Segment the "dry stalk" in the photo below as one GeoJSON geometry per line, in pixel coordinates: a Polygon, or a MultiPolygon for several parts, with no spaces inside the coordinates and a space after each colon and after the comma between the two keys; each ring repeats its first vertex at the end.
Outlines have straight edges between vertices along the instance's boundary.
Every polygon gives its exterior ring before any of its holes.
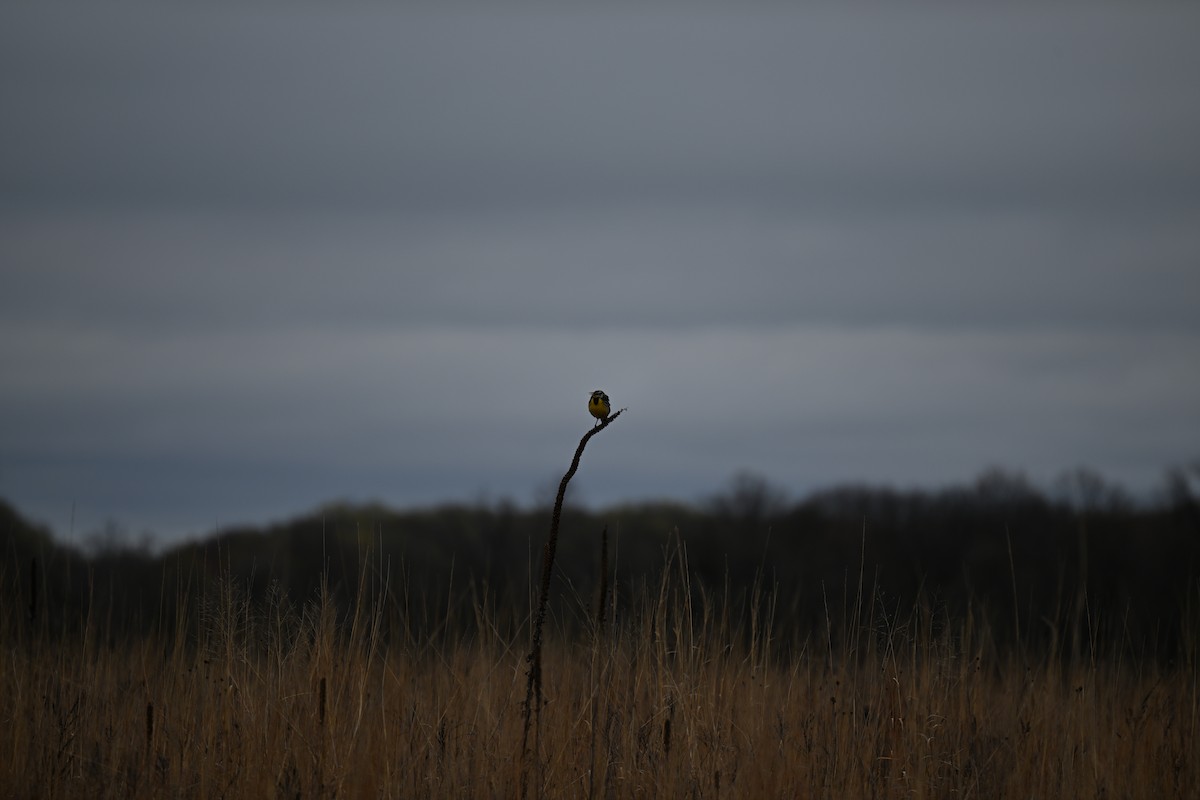
{"type": "MultiPolygon", "coordinates": [[[[524,719],[523,723],[522,754],[528,754],[528,738],[533,718],[539,715],[543,699],[542,690],[542,637],[561,518],[562,507],[568,483],[578,470],[584,449],[592,437],[603,430],[627,409],[622,408],[609,416],[598,425],[588,430],[580,440],[569,469],[560,481],[553,509],[549,536],[543,551],[542,577],[537,608],[534,619],[531,651],[527,657],[528,667],[527,693],[523,706],[524,719]]],[[[521,795],[525,795],[526,777],[523,770],[521,795]]]]}

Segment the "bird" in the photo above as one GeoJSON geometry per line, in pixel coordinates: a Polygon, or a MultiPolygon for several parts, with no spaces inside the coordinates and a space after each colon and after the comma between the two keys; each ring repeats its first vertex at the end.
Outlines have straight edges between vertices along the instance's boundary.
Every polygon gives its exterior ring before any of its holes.
{"type": "Polygon", "coordinates": [[[588,409],[592,416],[601,421],[607,419],[611,411],[609,396],[600,390],[595,390],[591,394],[588,404],[588,409]]]}

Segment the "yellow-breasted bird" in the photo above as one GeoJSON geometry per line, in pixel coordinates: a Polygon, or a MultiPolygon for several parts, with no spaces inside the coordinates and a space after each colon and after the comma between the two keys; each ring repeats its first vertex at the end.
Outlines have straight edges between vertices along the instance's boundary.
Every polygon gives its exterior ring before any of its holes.
{"type": "Polygon", "coordinates": [[[607,419],[611,411],[611,406],[609,398],[602,390],[595,390],[591,394],[588,404],[588,409],[592,416],[600,420],[607,419]]]}

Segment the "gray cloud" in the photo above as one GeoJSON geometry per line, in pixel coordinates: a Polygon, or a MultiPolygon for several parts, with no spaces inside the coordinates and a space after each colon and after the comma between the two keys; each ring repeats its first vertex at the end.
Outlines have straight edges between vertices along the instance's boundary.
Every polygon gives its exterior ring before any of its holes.
{"type": "Polygon", "coordinates": [[[882,190],[892,198],[934,193],[955,204],[969,197],[1080,202],[1080,189],[1124,206],[1131,190],[1180,191],[1195,201],[1198,166],[1192,154],[1198,123],[1191,77],[1200,67],[1193,43],[1200,13],[1184,6],[1043,9],[825,8],[726,10],[548,11],[534,7],[444,12],[386,7],[279,9],[197,5],[167,9],[137,6],[124,13],[79,6],[69,17],[33,6],[15,10],[4,43],[8,191],[58,198],[65,191],[128,201],[354,205],[391,199],[408,203],[551,202],[570,196],[747,191],[827,192],[860,201],[882,190]]]}
{"type": "Polygon", "coordinates": [[[881,324],[945,327],[1146,327],[1196,330],[1192,305],[1200,256],[1200,228],[1183,212],[1167,218],[1123,220],[1027,212],[986,215],[901,212],[889,217],[867,214],[807,218],[784,208],[711,207],[692,204],[481,216],[396,217],[388,213],[274,218],[146,213],[39,215],[0,223],[13,282],[0,304],[6,318],[147,330],[219,327],[242,330],[289,326],[466,324],[667,328],[680,325],[881,324]]]}
{"type": "Polygon", "coordinates": [[[336,496],[420,502],[490,493],[528,499],[561,468],[580,432],[584,394],[600,386],[631,411],[584,464],[579,491],[591,502],[650,496],[694,497],[748,467],[798,490],[852,478],[914,484],[962,479],[993,462],[1025,468],[1040,478],[1083,462],[1140,487],[1199,449],[1196,298],[1200,291],[1200,105],[1195,100],[1200,12],[1179,4],[1037,7],[860,6],[592,9],[276,5],[88,6],[10,8],[0,32],[0,264],[1,494],[60,525],[74,503],[83,529],[107,514],[177,536],[223,520],[282,515],[336,496]]]}

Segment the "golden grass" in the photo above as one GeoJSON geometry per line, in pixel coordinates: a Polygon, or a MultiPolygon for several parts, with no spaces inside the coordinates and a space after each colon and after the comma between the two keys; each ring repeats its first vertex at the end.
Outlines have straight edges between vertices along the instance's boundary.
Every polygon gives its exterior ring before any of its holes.
{"type": "Polygon", "coordinates": [[[773,643],[769,596],[742,615],[689,586],[682,572],[608,610],[608,626],[571,638],[552,625],[542,654],[544,695],[527,751],[521,749],[530,627],[515,625],[510,636],[487,607],[478,607],[470,632],[421,641],[387,634],[388,603],[358,602],[356,616],[339,619],[327,594],[296,611],[282,598],[254,608],[226,583],[179,632],[120,639],[88,620],[70,637],[30,631],[19,604],[7,604],[0,627],[0,795],[15,797],[300,797],[528,797],[895,798],[953,797],[1156,798],[1200,796],[1198,666],[1131,662],[1117,658],[999,655],[988,630],[978,630],[973,617],[948,621],[920,607],[899,620],[862,608],[851,623],[802,645],[773,643]]]}

